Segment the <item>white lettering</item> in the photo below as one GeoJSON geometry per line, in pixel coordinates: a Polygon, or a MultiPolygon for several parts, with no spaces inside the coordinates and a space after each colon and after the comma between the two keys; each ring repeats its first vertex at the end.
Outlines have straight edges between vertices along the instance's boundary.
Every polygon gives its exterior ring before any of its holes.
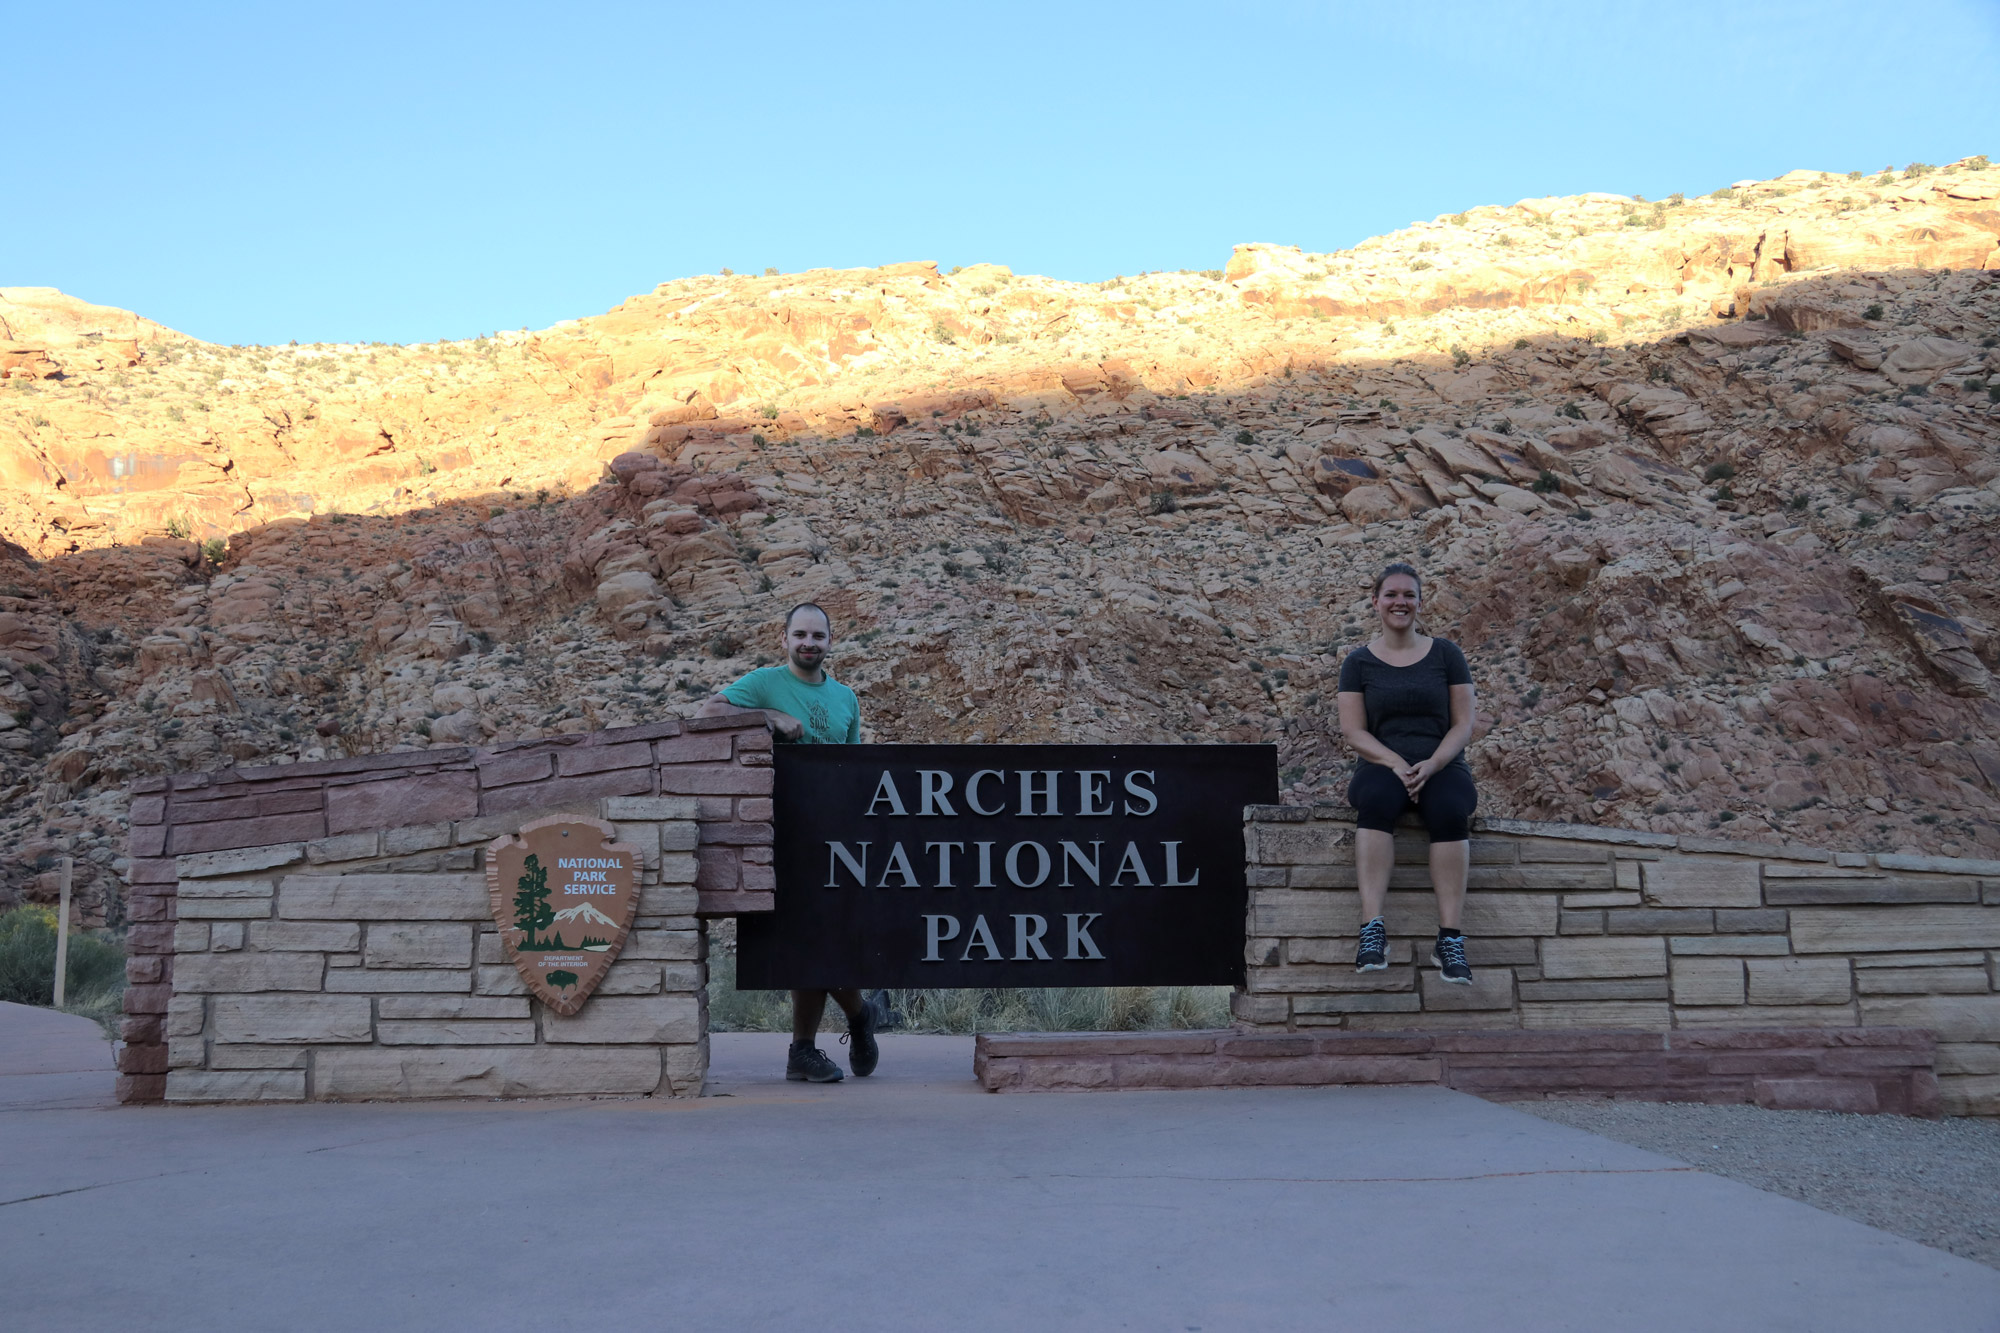
{"type": "Polygon", "coordinates": [[[1166,862],[1166,870],[1164,882],[1165,887],[1187,887],[1199,885],[1199,868],[1195,869],[1191,878],[1185,880],[1179,879],[1178,850],[1181,844],[1177,841],[1163,842],[1166,862]]]}
{"type": "Polygon", "coordinates": [[[1039,775],[1046,780],[1041,785],[1034,784],[1035,772],[1023,770],[1018,773],[1021,791],[1021,807],[1018,814],[1022,817],[1053,816],[1059,815],[1057,792],[1058,771],[1044,771],[1039,775]],[[1039,811],[1033,807],[1038,799],[1046,807],[1039,811]]]}
{"type": "Polygon", "coordinates": [[[1126,774],[1123,781],[1124,790],[1132,796],[1144,799],[1147,804],[1143,810],[1134,810],[1131,801],[1124,802],[1124,813],[1129,816],[1149,816],[1157,810],[1158,801],[1153,791],[1136,783],[1135,779],[1142,776],[1151,781],[1156,781],[1155,773],[1151,771],[1134,771],[1126,774]]]}
{"type": "Polygon", "coordinates": [[[1103,796],[1103,786],[1110,776],[1109,771],[1079,771],[1081,802],[1080,816],[1107,816],[1114,813],[1109,805],[1100,806],[1103,796]]]}
{"type": "Polygon", "coordinates": [[[918,888],[919,884],[901,843],[897,842],[892,845],[892,850],[877,887],[882,888],[890,887],[887,882],[890,875],[900,875],[903,881],[899,888],[918,888]]]}
{"type": "Polygon", "coordinates": [[[941,771],[919,770],[920,798],[918,814],[922,816],[938,815],[955,816],[956,811],[946,797],[953,787],[953,779],[949,773],[941,771]]]}
{"type": "Polygon", "coordinates": [[[1118,887],[1127,873],[1135,874],[1137,887],[1151,887],[1153,882],[1146,868],[1135,842],[1129,842],[1111,883],[1113,887],[1118,887]]]}
{"type": "Polygon", "coordinates": [[[1079,845],[1065,839],[1059,845],[1063,857],[1061,887],[1071,887],[1069,872],[1072,863],[1086,874],[1091,885],[1099,885],[1102,841],[1091,841],[1092,850],[1087,860],[1079,845]]]}
{"type": "Polygon", "coordinates": [[[1048,878],[1052,868],[1051,858],[1046,848],[1035,842],[1019,842],[1010,847],[1004,862],[1007,877],[1016,887],[1029,888],[1039,887],[1048,878]],[[1020,854],[1023,848],[1032,848],[1038,859],[1038,870],[1033,880],[1024,880],[1021,876],[1019,866],[1020,854]]]}
{"type": "Polygon", "coordinates": [[[1067,925],[1067,948],[1065,954],[1065,960],[1101,960],[1105,957],[1098,949],[1089,933],[1089,927],[1101,914],[1090,913],[1086,914],[1064,914],[1067,925]]]}
{"type": "Polygon", "coordinates": [[[830,841],[828,845],[830,853],[828,879],[823,887],[831,889],[838,887],[836,875],[838,865],[844,864],[852,876],[865,887],[866,876],[867,850],[872,843],[864,841],[856,844],[862,854],[858,861],[843,842],[830,841]]]}
{"type": "Polygon", "coordinates": [[[1048,921],[1038,914],[1016,914],[1012,917],[1015,924],[1015,951],[1013,956],[1015,961],[1050,960],[1050,956],[1042,942],[1048,927],[1048,921]]]}
{"type": "Polygon", "coordinates": [[[876,806],[885,801],[889,802],[891,815],[906,816],[906,811],[891,774],[885,770],[881,775],[876,792],[864,814],[873,816],[876,812],[876,806]]]}
{"type": "Polygon", "coordinates": [[[955,850],[962,852],[966,844],[960,842],[931,842],[925,844],[925,850],[936,852],[938,860],[938,875],[936,887],[942,889],[953,889],[951,852],[955,850]]]}
{"type": "Polygon", "coordinates": [[[959,961],[970,961],[970,954],[974,948],[983,948],[988,953],[984,961],[1003,961],[1003,956],[983,914],[976,917],[975,924],[959,961]]]}
{"type": "Polygon", "coordinates": [[[997,886],[992,878],[991,852],[996,843],[989,841],[975,842],[978,858],[978,877],[974,888],[993,888],[997,886]]]}
{"type": "Polygon", "coordinates": [[[956,917],[949,915],[937,915],[925,914],[923,918],[926,929],[926,951],[921,960],[931,962],[942,961],[938,951],[941,944],[957,938],[960,932],[960,926],[956,917]]]}
{"type": "Polygon", "coordinates": [[[1004,783],[1004,772],[999,770],[983,770],[974,774],[968,782],[965,792],[968,807],[976,814],[987,817],[995,816],[1004,813],[1004,802],[989,809],[980,804],[978,789],[982,780],[990,777],[1004,783]]]}

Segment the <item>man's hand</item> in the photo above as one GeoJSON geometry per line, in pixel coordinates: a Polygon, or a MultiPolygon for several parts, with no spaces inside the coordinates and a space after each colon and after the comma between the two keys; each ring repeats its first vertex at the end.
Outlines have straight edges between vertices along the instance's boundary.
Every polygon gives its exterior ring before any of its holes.
{"type": "Polygon", "coordinates": [[[788,742],[797,742],[803,737],[803,723],[795,717],[778,709],[753,709],[737,706],[718,693],[705,701],[694,715],[700,717],[729,716],[757,714],[777,739],[788,742]]]}

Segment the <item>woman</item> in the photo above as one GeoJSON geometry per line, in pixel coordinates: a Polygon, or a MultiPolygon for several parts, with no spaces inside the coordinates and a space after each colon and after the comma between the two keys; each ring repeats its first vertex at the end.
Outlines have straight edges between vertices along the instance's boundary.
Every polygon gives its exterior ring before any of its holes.
{"type": "Polygon", "coordinates": [[[1413,803],[1430,835],[1430,868],[1440,924],[1431,959],[1446,983],[1471,984],[1460,922],[1469,869],[1469,822],[1477,801],[1473,780],[1462,754],[1474,727],[1475,699],[1468,663],[1456,644],[1415,632],[1422,599],[1420,575],[1409,563],[1392,563],[1377,577],[1371,595],[1382,632],[1344,659],[1338,686],[1339,721],[1344,738],[1359,756],[1347,798],[1357,812],[1356,862],[1363,920],[1355,962],[1357,972],[1387,968],[1387,934],[1382,912],[1394,862],[1394,826],[1413,803]]]}

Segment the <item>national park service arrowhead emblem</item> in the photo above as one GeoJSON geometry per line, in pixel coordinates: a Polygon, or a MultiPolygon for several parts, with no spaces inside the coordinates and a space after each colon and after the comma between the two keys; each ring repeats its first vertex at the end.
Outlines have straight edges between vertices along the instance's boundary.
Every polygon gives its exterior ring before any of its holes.
{"type": "Polygon", "coordinates": [[[573,816],[553,816],[524,823],[518,833],[495,839],[486,850],[486,876],[492,912],[507,956],[518,967],[530,991],[555,1013],[575,1015],[609,970],[622,949],[638,909],[640,894],[639,848],[614,841],[616,830],[610,823],[573,816]]]}

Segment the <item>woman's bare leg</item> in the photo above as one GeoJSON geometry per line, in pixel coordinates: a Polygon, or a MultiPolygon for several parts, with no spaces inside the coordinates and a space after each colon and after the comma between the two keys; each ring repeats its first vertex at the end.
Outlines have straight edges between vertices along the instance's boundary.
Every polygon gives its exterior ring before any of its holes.
{"type": "Polygon", "coordinates": [[[1360,895],[1362,924],[1383,914],[1386,895],[1394,862],[1394,834],[1359,828],[1356,832],[1356,869],[1360,895]]]}
{"type": "Polygon", "coordinates": [[[1459,929],[1469,873],[1469,840],[1431,844],[1429,858],[1430,871],[1438,908],[1440,926],[1450,929],[1459,929]]]}

